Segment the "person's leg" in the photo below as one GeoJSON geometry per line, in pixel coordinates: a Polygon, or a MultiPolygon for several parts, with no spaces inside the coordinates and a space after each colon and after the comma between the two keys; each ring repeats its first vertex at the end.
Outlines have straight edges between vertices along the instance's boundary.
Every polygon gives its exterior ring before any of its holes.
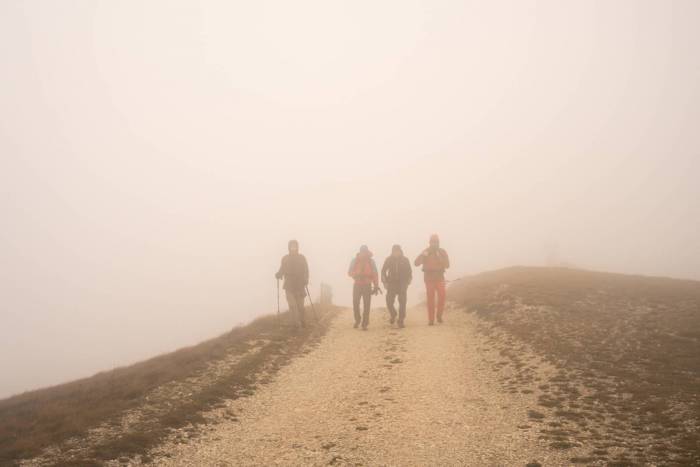
{"type": "Polygon", "coordinates": [[[399,308],[398,323],[400,327],[403,327],[406,314],[407,296],[407,289],[403,287],[398,293],[399,308]]]}
{"type": "Polygon", "coordinates": [[[362,325],[363,329],[366,329],[369,323],[369,316],[371,304],[371,285],[368,284],[364,287],[362,292],[363,302],[364,307],[363,312],[362,325]]]}
{"type": "Polygon", "coordinates": [[[427,303],[429,323],[431,326],[434,322],[435,314],[435,293],[436,291],[434,282],[426,282],[427,303]]]}
{"type": "Polygon", "coordinates": [[[436,284],[436,289],[438,298],[437,309],[437,318],[438,322],[442,322],[443,313],[445,305],[446,295],[446,285],[445,281],[441,281],[436,284]]]}
{"type": "Polygon", "coordinates": [[[387,288],[386,293],[386,302],[387,308],[390,314],[390,323],[393,324],[396,318],[395,300],[397,295],[396,291],[392,288],[387,288]]]}
{"type": "Polygon", "coordinates": [[[356,329],[359,325],[361,320],[360,313],[360,304],[361,292],[359,284],[354,284],[353,289],[353,310],[355,323],[353,324],[356,329]]]}
{"type": "Polygon", "coordinates": [[[305,311],[304,304],[306,296],[305,294],[297,294],[296,299],[297,297],[297,316],[299,324],[302,328],[305,327],[305,311]]]}
{"type": "Polygon", "coordinates": [[[293,321],[297,319],[298,313],[297,309],[298,305],[297,296],[292,292],[286,289],[285,293],[291,318],[293,321]]]}

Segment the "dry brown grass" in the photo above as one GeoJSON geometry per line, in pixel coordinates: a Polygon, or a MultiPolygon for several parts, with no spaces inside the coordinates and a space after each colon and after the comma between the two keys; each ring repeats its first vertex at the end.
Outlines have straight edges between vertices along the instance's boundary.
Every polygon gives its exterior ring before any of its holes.
{"type": "MultiPolygon", "coordinates": [[[[623,464],[700,462],[700,282],[604,273],[557,268],[524,268],[520,267],[486,273],[464,279],[452,285],[449,292],[452,299],[464,304],[490,325],[505,331],[518,342],[525,343],[557,367],[559,372],[548,381],[538,382],[539,409],[546,418],[566,427],[576,435],[570,437],[594,448],[590,455],[600,461],[623,464]],[[603,454],[610,447],[622,448],[626,454],[613,458],[603,454]]],[[[519,345],[510,343],[501,350],[507,364],[518,370],[521,363],[516,350],[519,345]]],[[[534,383],[522,377],[526,372],[518,371],[522,376],[507,383],[511,392],[519,385],[534,383]]],[[[564,449],[562,440],[543,430],[542,436],[564,449]]]]}
{"type": "MultiPolygon", "coordinates": [[[[92,377],[53,387],[29,392],[0,401],[0,465],[11,465],[19,459],[36,456],[45,448],[85,434],[88,430],[104,423],[114,422],[125,411],[137,407],[145,395],[165,384],[185,380],[204,371],[212,362],[234,354],[245,354],[252,342],[262,337],[269,343],[261,350],[243,357],[231,374],[219,379],[156,419],[92,448],[85,458],[61,460],[65,463],[88,463],[143,452],[167,434],[169,429],[202,422],[202,412],[224,399],[239,397],[252,393],[255,373],[263,367],[279,368],[308,342],[319,337],[326,330],[323,324],[300,332],[289,326],[280,326],[275,316],[265,316],[214,339],[142,362],[131,366],[97,374],[92,377]]],[[[329,308],[318,313],[327,318],[334,310],[329,308]]]]}

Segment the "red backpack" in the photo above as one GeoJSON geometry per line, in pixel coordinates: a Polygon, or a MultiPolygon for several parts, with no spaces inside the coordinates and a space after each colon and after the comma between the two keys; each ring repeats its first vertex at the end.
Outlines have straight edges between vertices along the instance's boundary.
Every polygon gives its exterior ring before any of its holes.
{"type": "Polygon", "coordinates": [[[355,262],[352,272],[352,277],[373,277],[373,269],[371,263],[371,258],[367,257],[362,258],[358,257],[355,262]]]}

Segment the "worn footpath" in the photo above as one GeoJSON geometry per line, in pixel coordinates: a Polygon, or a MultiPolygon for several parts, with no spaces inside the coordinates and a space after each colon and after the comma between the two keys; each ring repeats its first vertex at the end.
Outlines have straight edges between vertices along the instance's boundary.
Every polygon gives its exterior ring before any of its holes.
{"type": "Polygon", "coordinates": [[[170,441],[151,452],[154,463],[162,465],[464,465],[523,465],[536,462],[545,465],[567,464],[568,455],[548,449],[535,430],[528,430],[528,407],[534,405],[533,395],[506,393],[501,388],[482,335],[476,332],[477,318],[456,308],[447,309],[445,324],[428,327],[423,307],[409,310],[406,329],[396,329],[388,324],[385,311],[373,310],[369,331],[353,330],[351,311],[342,312],[319,345],[281,370],[272,383],[260,387],[251,397],[228,401],[225,410],[231,416],[209,427],[194,439],[170,441]]]}

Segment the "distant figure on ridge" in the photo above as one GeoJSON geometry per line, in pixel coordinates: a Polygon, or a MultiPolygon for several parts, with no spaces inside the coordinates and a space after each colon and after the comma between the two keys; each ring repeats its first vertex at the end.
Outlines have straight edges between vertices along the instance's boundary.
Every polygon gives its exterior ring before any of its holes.
{"type": "Polygon", "coordinates": [[[403,328],[406,314],[407,294],[407,289],[412,280],[412,268],[408,259],[404,255],[400,245],[393,245],[391,255],[387,257],[382,267],[381,276],[386,292],[386,302],[390,315],[390,323],[393,325],[397,317],[397,313],[395,307],[395,301],[398,296],[399,305],[398,320],[397,324],[399,328],[403,328]]]}
{"type": "Polygon", "coordinates": [[[424,279],[426,285],[427,301],[429,325],[433,325],[435,318],[435,296],[437,293],[437,319],[438,323],[442,323],[442,318],[445,302],[445,279],[444,272],[450,265],[448,256],[446,251],[440,247],[440,243],[438,235],[434,234],[430,238],[429,247],[422,252],[415,260],[415,266],[423,265],[424,279]]]}
{"type": "Polygon", "coordinates": [[[353,296],[354,328],[358,328],[361,322],[363,330],[366,330],[369,323],[369,315],[371,303],[371,295],[378,293],[379,289],[378,284],[378,274],[376,264],[372,257],[373,255],[366,245],[362,245],[356,256],[351,262],[348,271],[348,275],[354,279],[353,296]],[[362,318],[360,315],[360,298],[363,302],[363,311],[362,318]]]}
{"type": "Polygon", "coordinates": [[[305,328],[304,304],[309,277],[309,271],[307,261],[305,257],[299,253],[299,243],[295,240],[288,241],[288,249],[289,253],[282,258],[280,267],[275,276],[278,280],[284,278],[284,288],[290,312],[301,328],[305,328]]]}

